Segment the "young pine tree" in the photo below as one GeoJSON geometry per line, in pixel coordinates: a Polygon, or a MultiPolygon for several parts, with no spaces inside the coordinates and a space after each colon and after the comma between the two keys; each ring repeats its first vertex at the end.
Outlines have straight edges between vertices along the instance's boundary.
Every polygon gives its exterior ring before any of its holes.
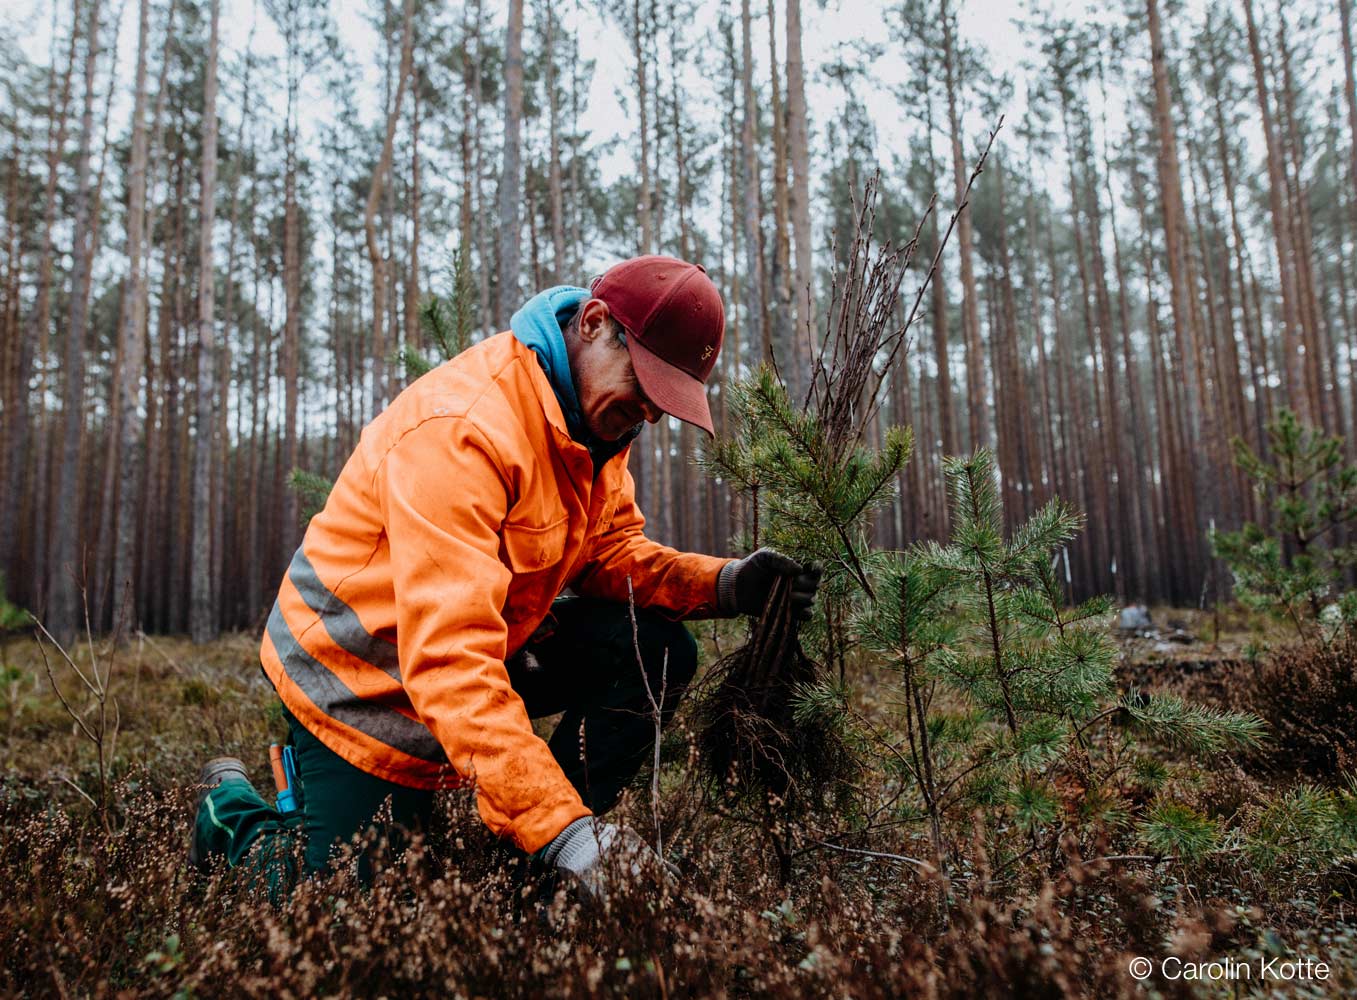
{"type": "Polygon", "coordinates": [[[1236,595],[1244,605],[1290,621],[1301,640],[1328,642],[1337,626],[1348,627],[1357,621],[1357,592],[1346,590],[1345,573],[1357,558],[1357,548],[1338,539],[1342,527],[1357,518],[1357,468],[1343,461],[1343,439],[1302,424],[1292,410],[1282,409],[1268,426],[1270,462],[1255,454],[1241,438],[1232,439],[1236,463],[1245,471],[1260,494],[1270,494],[1274,514],[1272,531],[1250,522],[1237,532],[1212,532],[1211,541],[1215,554],[1226,562],[1234,577],[1236,595]]]}
{"type": "Polygon", "coordinates": [[[922,542],[882,563],[876,597],[860,606],[853,625],[864,645],[892,658],[900,670],[905,737],[896,767],[918,791],[918,811],[926,819],[937,860],[944,860],[944,820],[957,807],[984,807],[994,830],[1013,829],[1026,833],[1035,847],[1040,832],[1055,829],[1065,810],[1102,826],[1123,826],[1130,809],[1126,786],[1135,773],[1135,733],[1149,733],[1193,751],[1210,752],[1258,741],[1262,725],[1253,716],[1210,711],[1169,696],[1119,692],[1113,669],[1117,652],[1108,634],[1109,600],[1101,596],[1067,608],[1053,562],[1061,547],[1078,533],[1083,516],[1059,499],[1051,501],[1006,538],[991,454],[982,448],[970,457],[945,460],[953,526],[947,543],[922,542]]]}

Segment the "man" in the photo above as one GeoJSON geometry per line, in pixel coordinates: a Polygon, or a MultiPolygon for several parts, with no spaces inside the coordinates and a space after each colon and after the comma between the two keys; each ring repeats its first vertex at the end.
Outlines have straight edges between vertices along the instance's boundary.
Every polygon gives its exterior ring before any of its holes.
{"type": "MultiPolygon", "coordinates": [[[[262,667],[282,700],[296,762],[300,820],[277,813],[251,788],[240,761],[221,757],[206,766],[190,859],[200,864],[213,854],[266,867],[292,827],[302,825],[309,871],[326,870],[335,846],[374,826],[374,815],[389,798],[393,834],[427,825],[435,789],[472,784],[484,823],[546,867],[567,870],[593,887],[608,853],[636,847],[637,839],[593,818],[613,806],[653,745],[652,693],[669,719],[696,667],[696,646],[680,619],[759,613],[776,578],[791,575],[798,613],[809,615],[819,572],[767,549],[737,561],[677,551],[646,539],[627,463],[628,446],[643,425],[668,414],[713,434],[705,387],[723,343],[724,315],[720,295],[700,265],[648,255],[617,264],[587,289],[561,286],[536,295],[511,318],[511,330],[490,338],[417,380],[365,429],[321,513],[313,518],[280,589],[261,648],[262,667]],[[549,743],[534,735],[529,719],[565,712],[549,743]]],[[[363,855],[359,875],[371,877],[371,859],[363,855]]]]}

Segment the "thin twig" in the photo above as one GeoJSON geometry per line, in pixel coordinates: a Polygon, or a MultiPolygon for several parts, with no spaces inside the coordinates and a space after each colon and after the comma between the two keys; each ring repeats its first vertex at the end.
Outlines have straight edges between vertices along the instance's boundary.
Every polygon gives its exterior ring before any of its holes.
{"type": "Polygon", "coordinates": [[[39,640],[38,645],[50,684],[66,712],[90,740],[97,743],[97,738],[80,715],[68,702],[57,681],[44,647],[39,640]]]}
{"type": "Polygon", "coordinates": [[[144,631],[139,629],[136,634],[139,641],[151,646],[151,647],[175,672],[181,676],[185,675],[185,670],[174,660],[155,642],[144,631]]]}
{"type": "Polygon", "coordinates": [[[1169,860],[1169,858],[1156,855],[1112,855],[1099,857],[1080,862],[1085,866],[1096,864],[1102,862],[1130,862],[1141,861],[1159,863],[1169,860]]]}
{"type": "MultiPolygon", "coordinates": [[[[935,276],[943,253],[962,211],[968,206],[973,185],[983,171],[984,166],[996,137],[1003,126],[1005,116],[1001,115],[990,133],[988,141],[971,174],[963,191],[961,202],[954,209],[945,232],[937,247],[929,269],[917,292],[908,317],[897,335],[902,340],[914,322],[926,290],[935,276]]],[[[878,389],[889,368],[889,364],[884,367],[877,383],[878,389]]],[[[936,193],[930,200],[927,211],[931,211],[936,201],[936,193]]],[[[879,406],[878,402],[869,414],[868,422],[879,406]]],[[[877,398],[874,390],[873,399],[877,398]]]]}
{"type": "Polygon", "coordinates": [[[913,866],[918,869],[930,873],[936,873],[936,868],[932,865],[925,861],[898,854],[851,848],[818,840],[812,840],[811,843],[820,847],[840,852],[892,861],[913,866]]]}
{"type": "Polygon", "coordinates": [[[88,802],[91,807],[98,811],[99,807],[93,798],[74,782],[68,778],[58,775],[58,780],[62,781],[73,789],[83,798],[88,802]]]}
{"type": "Polygon", "coordinates": [[[654,695],[639,645],[639,634],[635,608],[634,593],[631,575],[627,573],[628,605],[635,655],[648,699],[651,705],[655,731],[654,740],[651,788],[651,805],[656,841],[656,854],[663,859],[663,850],[660,803],[660,762],[663,719],[662,707],[667,693],[667,668],[669,649],[664,649],[659,700],[654,695]]]}
{"type": "MultiPolygon", "coordinates": [[[[38,629],[61,655],[65,662],[70,666],[92,695],[97,697],[99,692],[97,687],[90,681],[68,653],[36,616],[30,614],[29,617],[38,629]]],[[[38,648],[42,648],[41,641],[38,648]]]]}

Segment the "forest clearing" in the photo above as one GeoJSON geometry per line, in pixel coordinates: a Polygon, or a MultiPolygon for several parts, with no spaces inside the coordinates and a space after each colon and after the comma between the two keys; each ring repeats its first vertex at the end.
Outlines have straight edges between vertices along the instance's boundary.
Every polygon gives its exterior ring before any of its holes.
{"type": "Polygon", "coordinates": [[[958,0],[487,2],[480,0],[15,0],[0,50],[0,996],[25,997],[356,996],[1349,997],[1357,988],[1357,83],[1350,1],[1223,0],[964,4],[958,0]]]}

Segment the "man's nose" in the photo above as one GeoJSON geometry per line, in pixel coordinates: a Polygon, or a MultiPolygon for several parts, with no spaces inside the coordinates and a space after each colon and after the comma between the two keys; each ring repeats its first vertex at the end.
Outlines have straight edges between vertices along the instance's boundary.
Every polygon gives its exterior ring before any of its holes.
{"type": "Polygon", "coordinates": [[[663,411],[648,400],[645,400],[642,404],[644,418],[647,423],[653,424],[657,422],[663,414],[663,411]]]}

